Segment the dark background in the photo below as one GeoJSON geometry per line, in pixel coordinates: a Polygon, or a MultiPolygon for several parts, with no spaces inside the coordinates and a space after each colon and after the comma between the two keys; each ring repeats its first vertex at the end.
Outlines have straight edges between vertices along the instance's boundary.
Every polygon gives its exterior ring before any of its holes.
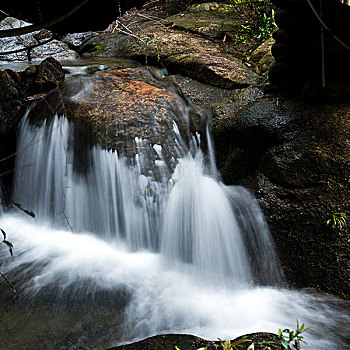
{"type": "MultiPolygon", "coordinates": [[[[145,0],[90,0],[77,11],[66,19],[49,28],[53,31],[59,34],[97,30],[103,30],[119,16],[119,7],[123,13],[127,10],[134,7],[140,8],[144,4],[145,0]]],[[[46,22],[71,10],[77,4],[82,0],[62,0],[58,1],[42,0],[28,0],[26,1],[20,0],[1,1],[0,9],[9,15],[35,24],[46,22]]],[[[0,20],[6,17],[3,13],[0,13],[0,20]]]]}

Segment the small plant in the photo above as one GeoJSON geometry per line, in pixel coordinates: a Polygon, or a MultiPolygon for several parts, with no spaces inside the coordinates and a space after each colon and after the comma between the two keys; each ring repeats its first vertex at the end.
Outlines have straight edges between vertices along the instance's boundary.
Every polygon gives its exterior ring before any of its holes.
{"type": "Polygon", "coordinates": [[[95,45],[93,49],[94,52],[98,54],[99,53],[105,48],[101,45],[95,45]]]}
{"type": "MultiPolygon", "coordinates": [[[[242,343],[247,342],[251,342],[251,340],[243,338],[244,339],[239,339],[232,342],[228,339],[227,339],[224,341],[219,338],[218,339],[223,349],[224,350],[238,350],[236,346],[240,345],[242,343]]],[[[247,348],[250,350],[254,350],[254,345],[253,343],[247,348]]],[[[196,350],[207,350],[207,347],[203,347],[199,349],[196,350]]],[[[179,347],[175,346],[175,350],[181,350],[179,347]]]]}
{"type": "Polygon", "coordinates": [[[327,228],[328,227],[329,227],[334,231],[336,230],[341,231],[347,228],[346,215],[347,214],[343,212],[339,212],[337,213],[332,213],[332,214],[331,218],[326,221],[327,228]]]}
{"type": "Polygon", "coordinates": [[[285,349],[289,349],[292,342],[294,341],[293,345],[296,350],[300,350],[300,342],[307,344],[304,340],[303,341],[304,337],[300,335],[313,327],[311,326],[305,329],[305,324],[303,323],[300,327],[297,319],[297,328],[296,330],[284,329],[283,330],[279,329],[278,336],[279,339],[282,345],[285,349]]]}
{"type": "Polygon", "coordinates": [[[263,16],[260,23],[258,27],[258,33],[256,34],[256,38],[260,40],[263,40],[268,38],[272,32],[276,27],[275,20],[275,13],[273,9],[271,11],[271,16],[269,16],[265,13],[263,13],[263,16]]]}
{"type": "Polygon", "coordinates": [[[219,338],[218,338],[222,347],[223,347],[223,350],[234,350],[232,349],[238,350],[236,346],[241,344],[242,343],[246,342],[250,342],[251,340],[243,338],[244,339],[239,339],[232,342],[228,339],[227,339],[224,341],[219,338]]]}

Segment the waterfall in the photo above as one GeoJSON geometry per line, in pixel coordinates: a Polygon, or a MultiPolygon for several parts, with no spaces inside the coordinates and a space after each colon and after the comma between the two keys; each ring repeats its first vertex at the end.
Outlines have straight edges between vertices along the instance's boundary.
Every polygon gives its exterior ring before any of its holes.
{"type": "MultiPolygon", "coordinates": [[[[159,334],[176,333],[192,334],[211,339],[235,337],[252,332],[268,331],[276,333],[280,327],[294,329],[296,318],[308,325],[317,324],[305,335],[309,350],[344,349],[350,342],[347,326],[350,322],[349,302],[328,296],[276,287],[283,279],[268,227],[255,197],[244,187],[223,185],[215,165],[214,148],[208,127],[206,134],[207,155],[201,149],[199,136],[182,135],[175,115],[171,139],[168,145],[152,144],[138,137],[134,139],[132,156],[83,143],[77,137],[76,126],[63,115],[31,120],[29,110],[19,125],[13,194],[13,200],[36,214],[35,220],[19,211],[0,214],[0,225],[14,246],[12,258],[6,249],[0,250],[1,270],[20,289],[19,298],[11,304],[11,313],[8,308],[11,290],[0,283],[2,307],[0,311],[4,331],[0,330],[1,342],[9,350],[23,348],[69,349],[73,348],[104,349],[159,334]],[[169,152],[174,143],[177,151],[169,152]],[[45,328],[45,336],[39,336],[45,328]]],[[[186,108],[178,110],[188,113],[186,108]]]]}
{"type": "MultiPolygon", "coordinates": [[[[106,240],[121,242],[133,251],[145,249],[160,253],[172,260],[188,263],[200,274],[222,282],[228,281],[232,284],[250,283],[252,279],[251,268],[247,252],[252,242],[263,249],[254,249],[254,261],[268,261],[271,266],[270,271],[261,264],[254,276],[270,284],[277,280],[278,266],[265,221],[257,205],[253,209],[250,203],[255,201],[245,190],[226,186],[219,181],[211,150],[211,167],[207,169],[197,140],[193,138],[187,156],[179,158],[174,172],[170,177],[161,155],[161,145],[149,146],[159,155],[153,164],[160,176],[144,175],[142,164],[149,162],[146,152],[139,151],[148,146],[145,141],[137,139],[135,143],[139,153],[132,160],[115,152],[102,149],[97,146],[76,150],[74,127],[67,119],[56,115],[51,121],[45,120],[40,124],[32,123],[26,116],[20,125],[18,141],[18,148],[24,150],[17,156],[14,189],[15,200],[35,212],[38,220],[77,232],[91,232],[106,240]],[[79,171],[75,163],[80,156],[87,163],[85,171],[79,171]],[[246,193],[248,200],[243,199],[246,193]]],[[[185,144],[175,123],[174,132],[180,144],[185,144]]],[[[210,136],[207,132],[210,146],[210,136]]]]}

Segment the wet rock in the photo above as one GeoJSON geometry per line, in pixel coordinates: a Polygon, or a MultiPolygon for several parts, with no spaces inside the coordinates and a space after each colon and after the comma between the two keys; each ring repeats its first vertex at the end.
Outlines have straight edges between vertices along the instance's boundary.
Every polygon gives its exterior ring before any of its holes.
{"type": "Polygon", "coordinates": [[[163,146],[162,153],[168,159],[175,153],[175,136],[172,129],[174,120],[189,140],[189,118],[187,113],[188,107],[185,101],[181,99],[175,89],[164,84],[155,70],[150,70],[144,67],[136,68],[115,69],[98,72],[92,76],[80,77],[68,81],[61,87],[52,93],[31,111],[31,120],[44,117],[52,116],[56,113],[63,115],[74,122],[81,139],[93,145],[97,144],[105,148],[116,150],[130,156],[134,155],[138,146],[143,147],[142,142],[138,144],[136,140],[147,140],[147,144],[158,144],[163,146]]]}
{"type": "MultiPolygon", "coordinates": [[[[144,340],[131,344],[114,347],[108,350],[150,350],[148,349],[157,350],[174,350],[176,347],[181,350],[195,350],[206,347],[209,350],[222,350],[223,348],[218,341],[209,341],[192,335],[176,334],[169,334],[165,335],[160,335],[148,338],[144,340]]],[[[246,335],[235,339],[232,342],[245,339],[249,339],[249,341],[236,345],[236,350],[246,350],[251,343],[254,342],[254,349],[259,350],[264,350],[267,344],[257,344],[260,342],[272,342],[268,344],[270,350],[282,350],[283,348],[277,338],[277,335],[270,333],[264,333],[255,333],[246,335]]]]}
{"type": "Polygon", "coordinates": [[[299,98],[293,99],[285,99],[267,95],[237,111],[225,117],[230,121],[226,129],[221,120],[213,120],[213,132],[216,146],[219,168],[226,183],[244,185],[254,190],[259,199],[277,246],[282,263],[289,281],[299,287],[310,286],[345,297],[350,297],[350,286],[349,261],[350,252],[347,230],[329,230],[325,223],[336,212],[344,212],[348,217],[350,213],[349,199],[350,193],[349,181],[350,175],[350,144],[349,104],[345,102],[334,104],[330,103],[324,104],[306,102],[299,98]]]}
{"type": "Polygon", "coordinates": [[[21,78],[21,82],[20,86],[25,96],[48,92],[53,89],[60,85],[64,81],[65,75],[62,67],[58,61],[51,57],[49,57],[41,62],[38,66],[30,66],[24,71],[20,73],[21,78]]]}
{"type": "MultiPolygon", "coordinates": [[[[49,56],[51,56],[58,60],[76,59],[79,55],[74,51],[69,49],[68,45],[58,40],[49,40],[52,35],[49,31],[34,31],[36,32],[25,34],[20,36],[0,38],[0,61],[27,61],[29,58],[34,61],[38,61],[44,59],[49,56]],[[24,51],[17,52],[15,53],[5,54],[6,52],[20,50],[24,49],[24,51]],[[38,45],[48,41],[49,41],[42,45],[38,45]]],[[[0,22],[0,29],[2,30],[23,27],[30,25],[29,23],[12,17],[8,17],[0,22]]]]}
{"type": "MultiPolygon", "coordinates": [[[[202,37],[159,25],[153,25],[137,33],[137,37],[130,36],[119,41],[117,46],[112,49],[113,54],[117,56],[124,56],[162,64],[172,71],[176,71],[195,79],[216,86],[224,88],[238,88],[255,84],[259,81],[259,76],[248,67],[239,59],[232,56],[226,56],[221,54],[217,49],[214,43],[202,37]]],[[[111,38],[106,36],[97,41],[102,47],[105,46],[105,40],[111,40],[111,38]]]]}
{"type": "Polygon", "coordinates": [[[19,117],[19,113],[24,106],[19,92],[17,88],[17,85],[8,72],[0,70],[0,133],[3,134],[14,128],[19,117]]]}

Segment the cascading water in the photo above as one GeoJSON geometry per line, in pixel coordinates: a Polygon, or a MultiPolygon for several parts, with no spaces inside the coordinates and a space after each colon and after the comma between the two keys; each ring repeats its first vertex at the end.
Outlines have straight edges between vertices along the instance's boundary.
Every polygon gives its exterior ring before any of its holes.
{"type": "MultiPolygon", "coordinates": [[[[10,319],[6,327],[24,332],[27,325],[38,330],[44,321],[48,330],[41,344],[47,348],[106,348],[116,343],[127,342],[160,333],[190,333],[209,338],[232,338],[249,332],[264,331],[276,332],[278,328],[293,327],[296,318],[308,324],[318,324],[308,333],[309,349],[344,349],[343,345],[349,341],[346,326],[350,321],[349,313],[344,311],[350,305],[333,298],[275,288],[271,286],[282,280],[278,262],[266,223],[254,197],[241,187],[228,187],[221,183],[215,167],[211,142],[208,138],[209,162],[205,160],[196,138],[191,141],[186,155],[170,160],[176,164],[174,173],[170,173],[160,145],[149,145],[147,140],[135,139],[136,156],[132,159],[97,146],[76,150],[74,127],[64,116],[32,124],[26,115],[20,125],[14,185],[14,200],[36,213],[36,220],[6,213],[0,220],[0,224],[10,235],[15,247],[15,258],[10,258],[1,250],[2,271],[21,282],[21,297],[13,307],[13,313],[20,315],[17,319],[10,319]],[[144,164],[149,164],[148,154],[156,155],[153,161],[154,172],[144,172],[144,164]],[[76,164],[80,155],[86,163],[84,170],[79,170],[76,164]],[[271,287],[259,287],[260,283],[271,287]]],[[[10,330],[0,336],[10,349],[37,347],[37,334],[17,337],[10,330]]],[[[173,131],[179,144],[185,144],[175,123],[173,131]]]]}
{"type": "MultiPolygon", "coordinates": [[[[265,247],[265,251],[255,251],[257,261],[267,259],[275,263],[273,274],[277,274],[278,266],[263,217],[260,213],[257,204],[254,209],[247,203],[255,201],[246,191],[240,189],[245,195],[237,196],[233,193],[236,189],[225,186],[216,180],[217,174],[212,177],[206,173],[201,150],[195,146],[196,140],[192,141],[192,153],[179,160],[175,170],[169,181],[163,159],[157,159],[155,163],[162,178],[157,181],[142,174],[141,164],[145,155],[140,151],[130,165],[126,158],[114,152],[95,147],[84,151],[90,164],[85,174],[75,171],[73,149],[73,126],[65,117],[56,117],[50,122],[44,121],[41,126],[31,125],[28,119],[24,118],[20,127],[18,147],[25,150],[19,153],[17,160],[14,191],[15,200],[35,212],[39,221],[43,221],[78,232],[92,232],[107,240],[115,240],[133,250],[146,249],[152,251],[158,251],[163,255],[172,259],[190,264],[198,273],[221,282],[225,281],[234,284],[250,283],[252,279],[243,235],[257,231],[253,240],[258,241],[257,246],[265,247]],[[238,210],[247,212],[238,218],[231,203],[232,199],[236,201],[235,205],[238,210]]],[[[276,280],[276,277],[263,270],[262,276],[276,280]]],[[[137,140],[136,145],[139,149],[143,148],[145,141],[137,140]]],[[[177,137],[182,138],[175,126],[177,137]]],[[[158,150],[159,158],[162,153],[158,150]]]]}

